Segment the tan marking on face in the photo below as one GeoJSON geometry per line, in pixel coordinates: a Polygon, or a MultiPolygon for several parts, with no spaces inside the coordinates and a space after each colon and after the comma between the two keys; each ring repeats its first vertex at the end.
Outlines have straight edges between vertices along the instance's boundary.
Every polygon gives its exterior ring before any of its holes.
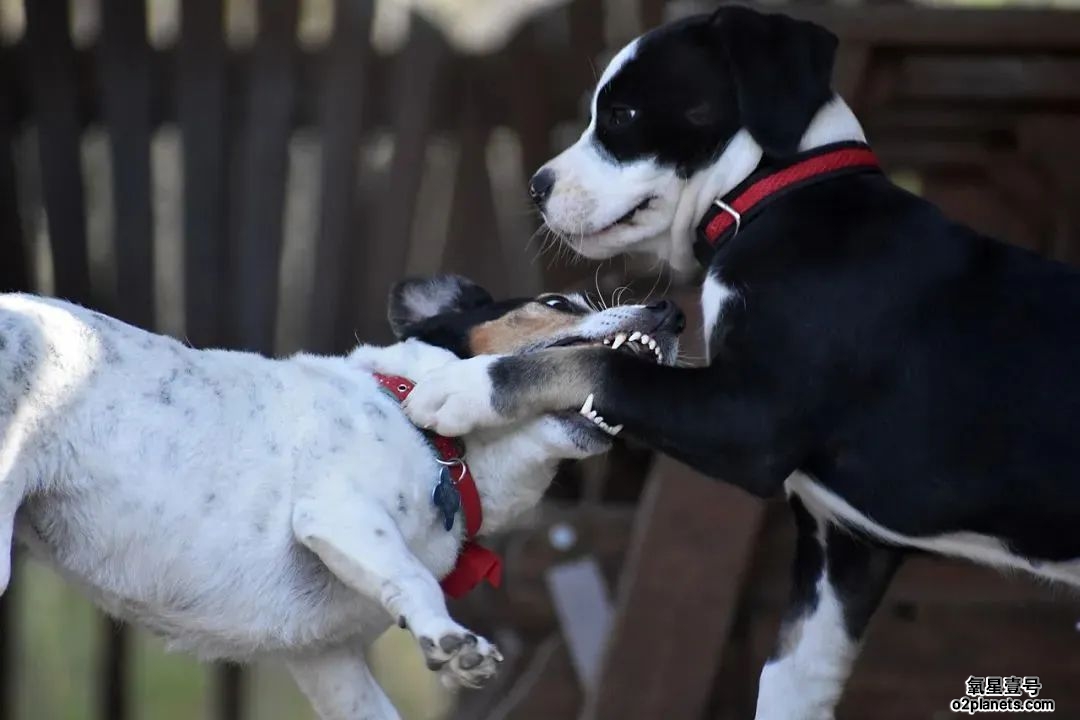
{"type": "Polygon", "coordinates": [[[531,302],[500,317],[477,326],[469,332],[469,346],[474,355],[499,354],[510,354],[529,346],[540,344],[555,338],[570,334],[581,318],[576,315],[555,310],[540,303],[531,302]]]}

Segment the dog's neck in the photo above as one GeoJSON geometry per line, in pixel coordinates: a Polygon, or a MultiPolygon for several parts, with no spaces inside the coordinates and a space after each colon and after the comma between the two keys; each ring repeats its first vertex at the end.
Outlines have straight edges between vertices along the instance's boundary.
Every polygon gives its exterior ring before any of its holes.
{"type": "MultiPolygon", "coordinates": [[[[714,163],[689,178],[680,195],[670,232],[671,257],[667,261],[677,270],[688,271],[696,266],[693,250],[697,225],[713,201],[726,195],[757,168],[763,156],[762,148],[746,130],[739,130],[714,163]]],[[[865,142],[865,133],[851,109],[838,94],[819,110],[801,138],[799,148],[801,152],[837,142],[850,141],[865,142]]]]}
{"type": "MultiPolygon", "coordinates": [[[[572,438],[567,428],[556,418],[545,416],[502,427],[472,432],[463,438],[466,448],[466,457],[481,497],[483,512],[482,534],[488,534],[501,528],[538,504],[555,475],[559,462],[565,459],[581,458],[595,453],[581,448],[572,438]]],[[[426,373],[459,359],[448,351],[413,339],[383,347],[361,345],[346,357],[351,372],[378,372],[418,380],[426,373]]]]}

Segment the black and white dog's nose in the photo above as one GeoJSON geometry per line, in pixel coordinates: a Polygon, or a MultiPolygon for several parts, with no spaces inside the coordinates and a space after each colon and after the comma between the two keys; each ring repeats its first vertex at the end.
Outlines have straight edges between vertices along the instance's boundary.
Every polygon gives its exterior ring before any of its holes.
{"type": "Polygon", "coordinates": [[[685,328],[685,315],[677,305],[667,300],[661,300],[647,306],[647,309],[653,311],[660,319],[659,329],[667,330],[677,334],[681,333],[685,328]]]}
{"type": "Polygon", "coordinates": [[[555,183],[555,174],[553,170],[545,167],[540,169],[531,179],[529,186],[529,194],[532,200],[537,206],[542,208],[551,193],[555,183]]]}

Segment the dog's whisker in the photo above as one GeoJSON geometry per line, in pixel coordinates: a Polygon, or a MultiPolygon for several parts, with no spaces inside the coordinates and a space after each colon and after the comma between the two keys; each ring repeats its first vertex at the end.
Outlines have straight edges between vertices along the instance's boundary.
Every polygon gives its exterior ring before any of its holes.
{"type": "Polygon", "coordinates": [[[599,276],[602,264],[598,264],[594,273],[594,284],[597,294],[598,301],[604,309],[608,309],[608,307],[604,302],[603,294],[600,288],[599,280],[599,276]]]}

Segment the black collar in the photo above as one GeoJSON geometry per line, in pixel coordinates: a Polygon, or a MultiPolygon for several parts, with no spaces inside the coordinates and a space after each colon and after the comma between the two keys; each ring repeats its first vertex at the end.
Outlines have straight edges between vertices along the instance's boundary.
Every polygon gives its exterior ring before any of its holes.
{"type": "Polygon", "coordinates": [[[713,201],[697,228],[697,239],[694,246],[695,256],[707,268],[718,249],[734,236],[773,201],[795,189],[839,176],[880,170],[877,159],[867,144],[858,142],[843,142],[822,146],[777,162],[763,163],[758,169],[726,195],[713,201]]]}

